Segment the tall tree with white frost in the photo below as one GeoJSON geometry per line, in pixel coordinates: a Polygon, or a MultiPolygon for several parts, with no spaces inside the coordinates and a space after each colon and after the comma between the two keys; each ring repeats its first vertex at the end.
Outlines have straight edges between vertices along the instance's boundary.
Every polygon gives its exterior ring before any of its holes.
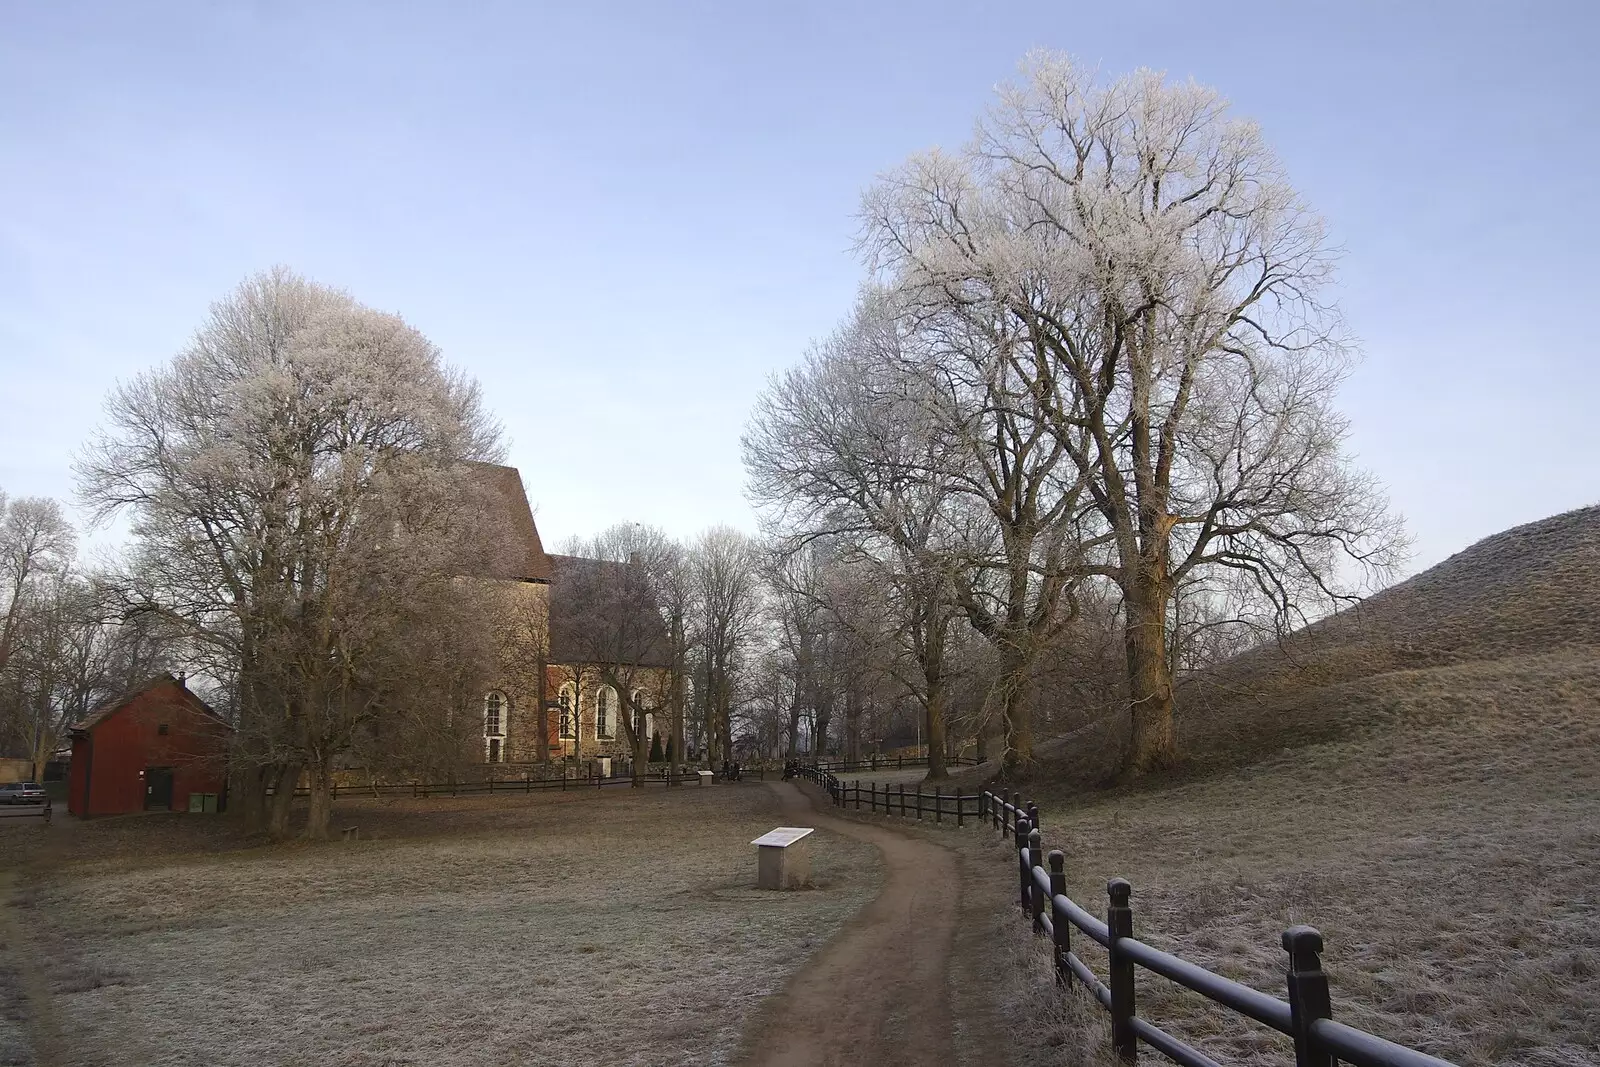
{"type": "Polygon", "coordinates": [[[498,456],[498,429],[481,407],[477,386],[445,367],[436,348],[400,318],[364,307],[345,294],[277,269],[253,277],[216,305],[190,345],[167,364],[116,387],[107,403],[107,424],[78,462],[82,494],[100,518],[131,512],[137,565],[131,579],[146,607],[185,627],[189,638],[212,645],[235,670],[238,723],[235,796],[249,824],[281,835],[288,830],[288,799],[303,771],[312,784],[308,836],[327,834],[333,771],[364,730],[379,722],[396,729],[418,713],[450,716],[452,698],[474,707],[482,692],[472,674],[493,659],[491,643],[472,636],[471,590],[453,576],[472,572],[492,536],[463,489],[459,463],[498,456]],[[432,664],[442,647],[452,653],[449,664],[432,664]],[[264,800],[269,784],[277,788],[270,810],[264,800]]]}
{"type": "Polygon", "coordinates": [[[963,152],[917,155],[880,183],[867,198],[868,242],[890,284],[915,307],[998,310],[1011,343],[998,351],[1020,381],[1053,398],[1067,382],[1072,400],[1046,411],[1047,425],[1085,478],[1109,548],[1084,571],[1113,579],[1123,598],[1131,725],[1124,769],[1134,774],[1171,765],[1177,757],[1173,687],[1165,630],[1173,592],[1198,569],[1227,568],[1246,574],[1284,626],[1356,595],[1340,568],[1384,574],[1403,556],[1404,539],[1379,487],[1342,450],[1348,427],[1332,400],[1352,361],[1337,311],[1325,295],[1333,264],[1321,222],[1304,206],[1254,124],[1230,117],[1216,92],[1144,70],[1106,84],[1062,56],[1036,53],[1027,60],[1022,84],[1005,89],[963,152]]]}

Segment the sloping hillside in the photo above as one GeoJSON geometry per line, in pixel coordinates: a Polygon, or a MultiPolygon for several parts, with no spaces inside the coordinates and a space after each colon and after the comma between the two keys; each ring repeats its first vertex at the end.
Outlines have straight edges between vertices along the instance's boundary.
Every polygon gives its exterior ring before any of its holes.
{"type": "MultiPolygon", "coordinates": [[[[1501,533],[1277,647],[1238,657],[1184,684],[1178,726],[1187,764],[1178,775],[1097,789],[1119,746],[1116,731],[1085,729],[1059,741],[1036,788],[1049,845],[1067,851],[1071,893],[1099,910],[1110,875],[1132,879],[1140,936],[1280,996],[1284,958],[1276,937],[1285,926],[1304,921],[1324,930],[1338,1017],[1463,1064],[1568,1067],[1600,1063],[1600,508],[1591,507],[1501,533]]],[[[1140,1011],[1170,1024],[1226,1063],[1284,1063],[1283,1042],[1155,981],[1140,991],[1140,1011]]]]}
{"type": "MultiPolygon", "coordinates": [[[[1424,694],[1452,693],[1464,700],[1530,699],[1534,695],[1508,678],[1522,674],[1522,658],[1538,657],[1557,682],[1565,656],[1576,666],[1600,656],[1600,507],[1590,507],[1521,526],[1484,539],[1440,564],[1287,638],[1281,644],[1256,649],[1183,681],[1179,688],[1177,728],[1189,775],[1244,764],[1283,749],[1388,729],[1424,694]],[[1441,669],[1479,663],[1470,692],[1457,692],[1441,669]],[[1508,681],[1498,683],[1491,663],[1501,663],[1508,681]]],[[[1043,747],[1047,778],[1082,786],[1103,782],[1115,766],[1126,723],[1114,720],[1095,724],[1043,747]]]]}

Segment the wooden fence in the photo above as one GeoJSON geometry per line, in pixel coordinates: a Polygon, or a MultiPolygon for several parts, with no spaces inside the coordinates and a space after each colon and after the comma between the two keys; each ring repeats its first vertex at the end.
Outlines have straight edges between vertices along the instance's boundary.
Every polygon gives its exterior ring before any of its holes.
{"type": "Polygon", "coordinates": [[[48,798],[44,801],[36,804],[10,804],[0,805],[0,819],[38,817],[48,824],[52,819],[53,803],[48,798]]]}
{"type": "Polygon", "coordinates": [[[1328,980],[1319,960],[1325,944],[1319,932],[1310,926],[1292,926],[1281,935],[1288,956],[1285,1001],[1226,978],[1133,938],[1132,885],[1120,877],[1107,882],[1108,904],[1103,922],[1065,894],[1064,853],[1057,849],[1045,854],[1038,805],[989,791],[971,795],[934,793],[934,809],[927,809],[920,786],[910,807],[905,793],[845,784],[829,771],[803,766],[800,773],[826,788],[836,807],[859,806],[864,792],[870,810],[907,816],[929,810],[956,813],[958,825],[964,825],[968,808],[1013,842],[1017,855],[1019,907],[1037,935],[1050,938],[1057,984],[1070,989],[1080,983],[1111,1016],[1112,1044],[1121,1061],[1134,1063],[1141,1042],[1184,1067],[1223,1067],[1217,1061],[1135,1013],[1136,977],[1141,967],[1291,1038],[1297,1067],[1335,1067],[1340,1061],[1362,1067],[1456,1067],[1446,1061],[1333,1020],[1328,980]],[[1105,982],[1073,950],[1073,930],[1104,946],[1109,957],[1105,982]]]}
{"type": "MultiPolygon", "coordinates": [[[[528,793],[541,790],[570,791],[632,785],[632,777],[624,776],[592,776],[539,780],[528,778],[521,779],[434,783],[382,783],[357,786],[333,786],[333,798],[408,796],[424,798],[442,796],[460,796],[497,793],[528,793]]],[[[641,776],[641,784],[674,786],[700,781],[699,776],[693,772],[669,776],[663,773],[641,776]]],[[[294,795],[298,797],[310,796],[309,787],[297,787],[294,795]]]]}

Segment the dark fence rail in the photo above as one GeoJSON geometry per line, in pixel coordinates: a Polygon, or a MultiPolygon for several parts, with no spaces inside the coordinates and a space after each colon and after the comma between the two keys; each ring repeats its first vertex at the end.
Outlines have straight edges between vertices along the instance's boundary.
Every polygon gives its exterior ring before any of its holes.
{"type": "Polygon", "coordinates": [[[1132,884],[1118,877],[1108,881],[1105,920],[1101,920],[1065,895],[1065,854],[1058,849],[1045,853],[1038,806],[1019,795],[983,791],[974,795],[915,792],[840,781],[836,773],[820,767],[801,766],[798,773],[826,788],[835,806],[862,808],[908,817],[934,811],[936,822],[951,813],[962,826],[968,817],[987,822],[1014,842],[1017,858],[1019,907],[1037,935],[1050,938],[1057,984],[1070,990],[1081,984],[1111,1016],[1112,1044],[1121,1061],[1134,1063],[1141,1042],[1184,1067],[1223,1067],[1217,1061],[1136,1013],[1137,970],[1150,971],[1292,1039],[1297,1067],[1334,1067],[1341,1062],[1361,1067],[1457,1067],[1451,1063],[1333,1020],[1328,978],[1321,965],[1322,935],[1310,926],[1292,926],[1281,935],[1287,956],[1286,1001],[1232,980],[1133,938],[1132,884]],[[1108,964],[1104,981],[1072,950],[1074,929],[1106,949],[1108,964]]]}
{"type": "MultiPolygon", "coordinates": [[[[964,826],[967,819],[978,819],[982,812],[980,793],[944,792],[940,787],[926,792],[920,783],[909,792],[904,785],[879,787],[874,781],[863,786],[859,780],[847,783],[840,779],[830,764],[811,765],[801,764],[797,769],[800,775],[816,782],[828,791],[834,805],[915,818],[921,820],[930,817],[937,823],[942,823],[946,816],[953,817],[958,826],[964,826]]],[[[907,761],[904,766],[916,766],[913,762],[907,761]]],[[[900,769],[884,767],[879,769],[900,769]]]]}
{"type": "Polygon", "coordinates": [[[1058,984],[1083,984],[1111,1015],[1113,1046],[1122,1061],[1134,1062],[1140,1041],[1185,1067],[1220,1067],[1217,1061],[1135,1013],[1136,971],[1146,969],[1285,1035],[1293,1041],[1297,1067],[1331,1067],[1341,1061],[1361,1067],[1455,1067],[1448,1062],[1332,1020],[1328,979],[1322,967],[1323,938],[1310,926],[1291,926],[1281,937],[1288,959],[1285,1001],[1223,977],[1133,938],[1132,885],[1118,877],[1107,882],[1108,904],[1103,922],[1065,895],[1065,854],[1059,849],[1044,853],[1037,805],[1023,804],[1019,796],[984,792],[983,813],[1014,842],[1018,859],[1019,905],[1038,935],[1051,938],[1058,984]],[[1074,928],[1108,950],[1107,980],[1101,981],[1071,947],[1074,928]]]}
{"type": "Polygon", "coordinates": [[[23,804],[8,804],[0,805],[0,819],[37,817],[48,823],[52,820],[52,802],[48,798],[42,802],[23,804]]]}
{"type": "MultiPolygon", "coordinates": [[[[624,775],[606,777],[592,775],[584,777],[568,777],[556,779],[520,779],[430,783],[384,783],[361,785],[334,785],[333,798],[369,797],[374,798],[402,796],[423,798],[443,796],[461,796],[496,793],[527,793],[544,790],[572,791],[632,785],[632,778],[624,775]]],[[[676,775],[657,773],[641,776],[641,784],[674,786],[701,781],[697,773],[690,772],[676,775]]],[[[297,787],[294,792],[295,797],[310,796],[309,787],[297,787]]]]}

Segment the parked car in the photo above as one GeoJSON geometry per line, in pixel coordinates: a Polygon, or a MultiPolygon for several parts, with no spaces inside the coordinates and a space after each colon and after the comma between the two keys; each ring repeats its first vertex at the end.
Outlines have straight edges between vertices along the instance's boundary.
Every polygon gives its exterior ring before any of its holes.
{"type": "Polygon", "coordinates": [[[44,804],[48,800],[45,790],[37,783],[25,782],[0,784],[0,803],[9,804],[44,804]]]}

